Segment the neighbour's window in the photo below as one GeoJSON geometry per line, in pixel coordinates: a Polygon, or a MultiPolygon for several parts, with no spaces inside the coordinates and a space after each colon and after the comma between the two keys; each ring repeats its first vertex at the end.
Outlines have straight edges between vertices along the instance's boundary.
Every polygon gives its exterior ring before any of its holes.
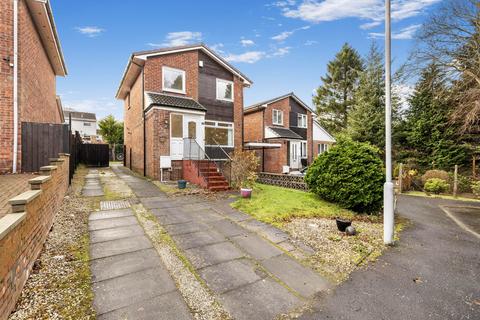
{"type": "Polygon", "coordinates": [[[273,109],[273,121],[272,121],[274,125],[283,125],[283,111],[279,110],[273,109]]]}
{"type": "Polygon", "coordinates": [[[168,67],[163,67],[162,70],[163,79],[162,84],[163,90],[168,91],[179,93],[185,93],[185,71],[168,67]]]}
{"type": "Polygon", "coordinates": [[[298,114],[297,120],[298,118],[298,124],[297,126],[301,128],[307,128],[307,115],[305,114],[298,114]]]}
{"type": "Polygon", "coordinates": [[[328,145],[326,144],[318,144],[318,154],[320,154],[326,151],[327,151],[328,147],[328,145]]]}
{"type": "Polygon", "coordinates": [[[91,123],[85,122],[84,121],[84,126],[91,126],[91,123]]]}
{"type": "Polygon", "coordinates": [[[233,101],[233,83],[234,82],[221,79],[216,79],[216,97],[218,100],[233,101]]]}
{"type": "Polygon", "coordinates": [[[196,122],[192,121],[191,120],[188,124],[188,138],[195,139],[196,139],[196,122]]]}
{"type": "Polygon", "coordinates": [[[301,158],[307,158],[307,143],[306,141],[302,141],[300,147],[301,145],[300,152],[301,150],[300,156],[301,154],[301,158]]]}
{"type": "Polygon", "coordinates": [[[171,137],[174,138],[183,138],[183,116],[180,114],[171,114],[171,137]]]}
{"type": "Polygon", "coordinates": [[[222,122],[210,121],[205,121],[205,144],[210,146],[214,146],[218,145],[226,147],[234,147],[233,140],[233,123],[222,122]]]}

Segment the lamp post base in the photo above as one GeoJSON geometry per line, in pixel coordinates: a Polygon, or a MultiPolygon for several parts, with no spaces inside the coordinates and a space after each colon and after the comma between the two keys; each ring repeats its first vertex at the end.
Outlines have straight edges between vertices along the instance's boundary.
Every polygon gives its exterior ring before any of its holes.
{"type": "Polygon", "coordinates": [[[384,185],[384,211],[383,215],[384,223],[384,244],[389,245],[393,244],[394,240],[394,186],[392,182],[386,182],[384,185]]]}

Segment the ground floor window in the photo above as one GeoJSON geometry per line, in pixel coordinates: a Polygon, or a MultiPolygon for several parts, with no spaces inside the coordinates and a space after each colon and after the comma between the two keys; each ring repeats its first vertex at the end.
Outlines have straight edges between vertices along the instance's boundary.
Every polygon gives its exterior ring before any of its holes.
{"type": "Polygon", "coordinates": [[[300,145],[300,154],[301,158],[307,158],[307,143],[306,141],[302,141],[300,145]]]}
{"type": "Polygon", "coordinates": [[[210,121],[205,121],[205,145],[210,146],[214,146],[219,145],[225,147],[234,147],[233,140],[233,123],[226,122],[210,121]]]}
{"type": "Polygon", "coordinates": [[[318,144],[318,154],[320,154],[328,150],[328,144],[318,144]]]}

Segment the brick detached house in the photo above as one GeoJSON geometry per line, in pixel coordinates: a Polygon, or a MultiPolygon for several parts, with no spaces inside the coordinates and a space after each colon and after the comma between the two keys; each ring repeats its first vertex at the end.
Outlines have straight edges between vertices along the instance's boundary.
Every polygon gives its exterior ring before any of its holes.
{"type": "Polygon", "coordinates": [[[256,149],[257,154],[261,159],[260,171],[274,173],[286,173],[299,170],[310,164],[317,155],[327,150],[329,145],[335,142],[334,138],[315,120],[316,114],[292,92],[288,94],[249,106],[244,111],[244,144],[246,149],[256,149]]]}
{"type": "Polygon", "coordinates": [[[21,166],[21,130],[22,122],[54,123],[58,124],[63,122],[63,116],[60,104],[56,94],[56,76],[65,76],[67,72],[55,25],[51,8],[48,0],[43,1],[31,0],[1,0],[0,5],[0,173],[17,172],[21,166]]]}
{"type": "Polygon", "coordinates": [[[216,168],[233,150],[242,148],[243,136],[243,89],[253,84],[249,79],[204,44],[195,45],[167,48],[133,53],[129,60],[118,90],[116,97],[124,101],[124,125],[125,165],[135,171],[155,179],[185,179],[211,189],[222,189],[228,185],[216,168]],[[213,160],[218,160],[216,165],[213,160]]]}

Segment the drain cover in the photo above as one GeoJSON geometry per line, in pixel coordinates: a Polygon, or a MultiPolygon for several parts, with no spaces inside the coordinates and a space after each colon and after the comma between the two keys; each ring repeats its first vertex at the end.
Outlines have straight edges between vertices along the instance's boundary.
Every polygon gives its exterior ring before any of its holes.
{"type": "Polygon", "coordinates": [[[119,200],[117,201],[101,201],[100,204],[100,210],[108,210],[119,209],[128,208],[130,207],[130,203],[128,201],[124,200],[119,200]]]}

